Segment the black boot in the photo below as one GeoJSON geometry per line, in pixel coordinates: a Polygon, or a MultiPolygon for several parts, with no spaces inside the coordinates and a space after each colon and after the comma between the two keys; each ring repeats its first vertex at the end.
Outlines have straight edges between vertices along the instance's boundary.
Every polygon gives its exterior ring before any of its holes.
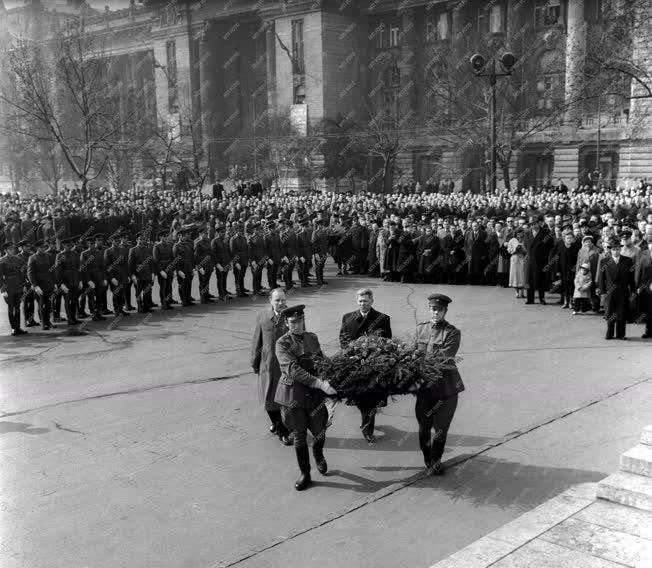
{"type": "Polygon", "coordinates": [[[327,463],[323,454],[324,442],[323,440],[319,441],[315,441],[313,448],[313,456],[315,460],[316,466],[320,474],[324,475],[327,473],[328,469],[327,463]]]}
{"type": "Polygon", "coordinates": [[[297,446],[295,450],[301,474],[295,483],[295,489],[299,491],[305,490],[311,483],[310,468],[309,451],[307,446],[297,446]]]}
{"type": "Polygon", "coordinates": [[[442,443],[437,441],[433,441],[431,445],[432,451],[431,455],[432,471],[433,475],[444,475],[444,469],[441,461],[442,455],[443,457],[445,443],[442,443]]]}

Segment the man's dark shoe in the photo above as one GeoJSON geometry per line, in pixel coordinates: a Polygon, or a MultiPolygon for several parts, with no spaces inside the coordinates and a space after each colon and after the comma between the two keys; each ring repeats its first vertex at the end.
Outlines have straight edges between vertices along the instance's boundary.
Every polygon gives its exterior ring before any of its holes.
{"type": "Polygon", "coordinates": [[[372,434],[364,434],[364,437],[366,441],[370,444],[375,444],[377,440],[376,437],[372,434]]]}

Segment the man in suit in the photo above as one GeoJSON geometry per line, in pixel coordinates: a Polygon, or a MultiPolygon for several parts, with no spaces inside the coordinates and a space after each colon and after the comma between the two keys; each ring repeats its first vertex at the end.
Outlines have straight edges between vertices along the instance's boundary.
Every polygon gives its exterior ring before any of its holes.
{"type": "Polygon", "coordinates": [[[641,249],[637,260],[635,272],[635,282],[638,293],[640,297],[640,308],[642,313],[645,317],[645,331],[641,337],[644,338],[652,338],[652,230],[646,233],[647,249],[641,249]]]}
{"type": "Polygon", "coordinates": [[[461,334],[459,330],[445,319],[451,299],[447,296],[435,293],[428,296],[429,309],[431,314],[430,320],[417,324],[417,339],[418,349],[440,358],[443,366],[443,373],[434,383],[422,385],[417,394],[415,412],[419,428],[419,441],[426,467],[432,474],[441,475],[444,471],[441,461],[444,451],[448,431],[457,406],[458,396],[465,388],[456,365],[455,358],[460,346],[461,334]],[[431,433],[434,427],[434,437],[431,433]]]}
{"type": "Polygon", "coordinates": [[[264,405],[266,411],[271,421],[270,431],[278,436],[282,444],[287,445],[293,444],[289,438],[290,431],[283,425],[280,407],[274,400],[281,372],[275,352],[276,341],[287,332],[288,328],[282,312],[286,307],[286,297],[283,289],[277,288],[270,293],[270,306],[257,315],[256,324],[251,347],[251,365],[254,371],[258,376],[258,395],[260,404],[264,405]]]}
{"type": "Polygon", "coordinates": [[[605,242],[605,248],[609,250],[610,255],[601,262],[598,274],[598,283],[599,293],[605,296],[605,318],[607,322],[607,328],[605,339],[610,340],[614,338],[614,330],[616,339],[625,340],[627,315],[629,307],[630,295],[635,290],[633,263],[632,259],[621,255],[621,247],[617,239],[611,238],[605,242]]]}
{"type": "Polygon", "coordinates": [[[526,304],[534,304],[534,299],[535,289],[538,293],[539,299],[542,305],[546,305],[545,296],[549,258],[550,251],[554,245],[554,239],[552,234],[545,224],[543,215],[530,217],[530,224],[531,232],[526,232],[524,242],[527,253],[527,273],[526,280],[528,284],[526,304]]]}
{"type": "Polygon", "coordinates": [[[477,221],[473,221],[470,228],[465,235],[465,242],[464,246],[468,267],[469,282],[472,284],[479,284],[483,283],[484,272],[487,261],[488,249],[486,241],[487,239],[487,234],[477,221]]]}
{"type": "Polygon", "coordinates": [[[275,350],[281,373],[274,401],[280,405],[283,421],[294,433],[294,444],[300,475],[295,484],[295,490],[305,490],[311,484],[309,451],[307,444],[307,431],[310,430],[314,437],[313,454],[318,471],[323,475],[327,472],[327,464],[323,454],[328,417],[323,394],[332,395],[337,393],[327,381],[321,379],[315,375],[314,360],[323,354],[316,334],[305,331],[304,304],[284,309],[284,313],[288,326],[288,332],[281,336],[276,343],[275,350]]]}
{"type": "MultiPolygon", "coordinates": [[[[343,315],[339,337],[341,349],[346,348],[348,344],[365,335],[372,334],[387,338],[393,337],[389,316],[373,309],[373,293],[371,289],[366,288],[358,290],[357,295],[358,310],[343,315]]],[[[375,443],[374,433],[376,412],[378,407],[387,405],[386,398],[379,398],[371,395],[358,399],[357,406],[361,414],[361,428],[365,439],[371,444],[375,443]]]]}

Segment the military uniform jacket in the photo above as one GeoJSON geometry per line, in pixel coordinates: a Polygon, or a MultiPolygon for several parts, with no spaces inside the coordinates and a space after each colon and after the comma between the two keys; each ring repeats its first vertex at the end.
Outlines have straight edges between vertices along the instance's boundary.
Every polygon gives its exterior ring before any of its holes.
{"type": "Polygon", "coordinates": [[[206,270],[213,270],[215,264],[212,251],[211,242],[207,239],[198,239],[194,244],[194,253],[195,263],[198,268],[200,267],[206,270]]]}
{"type": "Polygon", "coordinates": [[[194,244],[183,240],[182,242],[178,242],[173,245],[173,253],[175,261],[175,269],[184,272],[186,277],[190,276],[195,265],[194,258],[194,244]]]}
{"type": "Polygon", "coordinates": [[[214,260],[216,264],[220,264],[225,269],[230,262],[230,258],[229,243],[223,238],[217,237],[211,241],[211,246],[214,260]]]}
{"type": "Polygon", "coordinates": [[[295,256],[297,256],[297,238],[295,232],[290,230],[287,230],[282,232],[280,236],[282,257],[286,256],[290,262],[292,261],[295,256]]]}
{"type": "Polygon", "coordinates": [[[46,292],[54,290],[55,282],[53,267],[49,253],[35,253],[29,257],[27,268],[27,275],[30,282],[33,287],[39,287],[46,292]]]}
{"type": "Polygon", "coordinates": [[[0,260],[0,291],[5,291],[10,295],[18,295],[22,294],[25,280],[25,276],[23,270],[23,261],[16,255],[5,255],[0,260]]]}
{"type": "Polygon", "coordinates": [[[279,264],[283,255],[281,254],[282,252],[281,241],[278,232],[271,230],[264,235],[264,242],[266,253],[270,259],[274,261],[275,264],[279,264]]]}
{"type": "Polygon", "coordinates": [[[455,361],[455,357],[459,349],[461,341],[461,331],[448,322],[444,320],[438,324],[434,324],[428,321],[417,324],[417,334],[416,338],[419,350],[441,357],[445,368],[436,385],[427,389],[436,393],[437,398],[442,399],[455,395],[465,390],[464,386],[455,361]]]}
{"type": "Polygon", "coordinates": [[[300,258],[302,256],[308,261],[312,256],[312,236],[307,230],[303,229],[297,236],[297,254],[300,258]]]}
{"type": "Polygon", "coordinates": [[[128,270],[130,275],[135,275],[138,280],[151,280],[152,274],[153,260],[151,252],[147,247],[136,245],[129,250],[128,259],[128,270]]]}
{"type": "Polygon", "coordinates": [[[80,271],[84,282],[92,281],[96,284],[101,283],[104,279],[104,268],[102,251],[98,249],[87,249],[82,252],[80,256],[80,271]]]}
{"type": "Polygon", "coordinates": [[[119,247],[109,247],[104,252],[104,264],[106,271],[107,279],[115,278],[120,283],[125,283],[129,280],[128,257],[124,255],[122,249],[119,247]]]}
{"type": "Polygon", "coordinates": [[[173,254],[173,247],[171,243],[165,242],[158,242],[153,247],[153,268],[157,274],[164,270],[168,275],[172,273],[174,269],[173,264],[174,255],[173,254]]]}
{"type": "Polygon", "coordinates": [[[314,333],[305,332],[302,338],[288,332],[278,339],[275,349],[278,362],[281,370],[281,374],[275,396],[275,402],[283,406],[302,408],[314,408],[320,405],[324,398],[324,393],[320,389],[314,388],[318,377],[310,372],[314,367],[314,358],[322,355],[318,339],[314,333]]]}
{"type": "Polygon", "coordinates": [[[60,252],[56,257],[55,266],[56,283],[59,285],[63,284],[70,289],[77,288],[80,281],[80,262],[79,255],[73,250],[60,252]]]}
{"type": "Polygon", "coordinates": [[[233,263],[238,263],[245,268],[249,261],[249,252],[247,239],[243,236],[234,235],[236,236],[231,237],[229,245],[230,252],[233,263]]]}
{"type": "Polygon", "coordinates": [[[323,256],[327,255],[328,251],[329,243],[329,236],[328,231],[324,228],[318,228],[313,231],[311,239],[312,243],[312,250],[315,255],[323,256]]]}
{"type": "Polygon", "coordinates": [[[264,238],[260,235],[253,235],[249,240],[249,260],[254,262],[261,263],[266,257],[266,253],[265,249],[264,238]]]}

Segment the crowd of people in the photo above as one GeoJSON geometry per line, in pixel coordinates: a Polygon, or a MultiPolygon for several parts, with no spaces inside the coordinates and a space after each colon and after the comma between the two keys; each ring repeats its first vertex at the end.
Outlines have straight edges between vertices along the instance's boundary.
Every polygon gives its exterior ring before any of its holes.
{"type": "Polygon", "coordinates": [[[23,326],[37,325],[35,310],[44,329],[50,329],[65,316],[69,325],[77,325],[82,318],[104,319],[106,315],[126,316],[134,308],[145,314],[155,308],[170,309],[174,303],[190,306],[196,301],[191,294],[194,276],[199,280],[199,300],[204,303],[249,295],[244,280],[249,274],[252,293],[262,295],[277,287],[324,285],[324,267],[329,257],[336,263],[338,276],[357,274],[388,281],[508,286],[528,304],[545,303],[548,290],[560,293],[560,305],[576,314],[603,311],[607,322],[606,338],[625,338],[625,322],[646,321],[644,337],[652,337],[651,305],[652,183],[642,181],[629,188],[582,186],[570,189],[560,180],[557,186],[475,194],[467,192],[396,192],[391,194],[264,191],[258,183],[240,183],[230,194],[218,183],[210,194],[156,190],[119,192],[103,189],[84,195],[76,188],[45,196],[10,194],[0,195],[0,288],[6,301],[13,335],[24,335],[23,326]],[[159,304],[152,300],[153,283],[158,282],[159,304]],[[173,282],[176,277],[179,301],[173,298],[173,282]],[[234,293],[226,289],[231,271],[234,293]]]}

